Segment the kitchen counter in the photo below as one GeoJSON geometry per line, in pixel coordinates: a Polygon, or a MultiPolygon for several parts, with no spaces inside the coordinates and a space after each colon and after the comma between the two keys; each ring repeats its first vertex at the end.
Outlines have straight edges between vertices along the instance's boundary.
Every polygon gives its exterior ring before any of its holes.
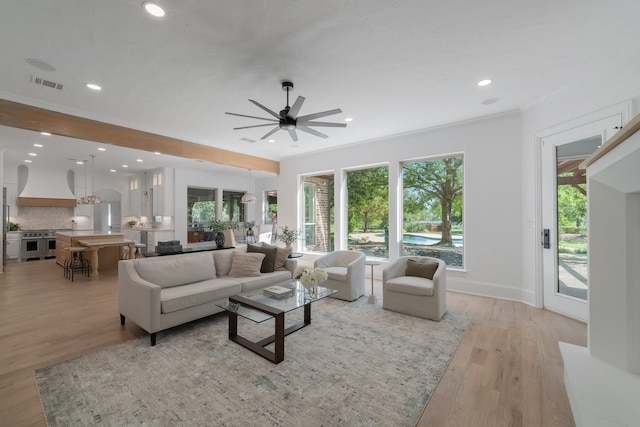
{"type": "Polygon", "coordinates": [[[96,266],[92,266],[93,270],[92,279],[96,279],[99,277],[98,266],[98,251],[100,268],[104,269],[115,266],[122,257],[122,246],[133,246],[133,242],[125,239],[123,232],[102,232],[91,230],[78,230],[74,231],[60,231],[56,233],[56,263],[63,266],[70,255],[66,248],[73,246],[86,246],[91,248],[91,255],[96,266]],[[88,242],[102,243],[92,247],[86,244],[88,242]],[[105,245],[104,242],[109,242],[113,244],[105,245]],[[84,244],[80,243],[81,240],[84,244]]]}
{"type": "Polygon", "coordinates": [[[67,231],[57,231],[56,234],[57,235],[69,237],[75,237],[96,236],[101,236],[122,237],[125,235],[121,232],[103,232],[91,230],[69,230],[67,231]]]}

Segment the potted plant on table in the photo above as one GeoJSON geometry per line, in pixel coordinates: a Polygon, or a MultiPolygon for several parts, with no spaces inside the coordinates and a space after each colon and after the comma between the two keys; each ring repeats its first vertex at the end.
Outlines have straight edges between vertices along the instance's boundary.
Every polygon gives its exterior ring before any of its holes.
{"type": "Polygon", "coordinates": [[[224,221],[217,219],[215,219],[210,222],[209,229],[215,233],[214,237],[214,241],[219,249],[225,247],[225,238],[224,231],[238,229],[239,225],[237,221],[224,221]]]}
{"type": "Polygon", "coordinates": [[[298,240],[301,231],[285,226],[283,227],[279,227],[281,230],[275,233],[275,239],[280,241],[284,243],[287,248],[291,248],[292,244],[298,240]]]}
{"type": "Polygon", "coordinates": [[[244,223],[246,229],[246,235],[247,237],[254,236],[253,226],[254,228],[255,226],[255,221],[248,221],[244,223]]]}

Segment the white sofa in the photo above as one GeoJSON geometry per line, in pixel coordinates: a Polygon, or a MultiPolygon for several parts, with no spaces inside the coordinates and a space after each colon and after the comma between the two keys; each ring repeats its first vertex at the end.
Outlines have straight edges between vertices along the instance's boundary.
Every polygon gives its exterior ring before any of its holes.
{"type": "Polygon", "coordinates": [[[297,261],[283,258],[284,264],[282,270],[265,273],[250,277],[230,277],[229,273],[231,269],[234,252],[246,253],[246,245],[242,248],[208,251],[166,256],[123,260],[119,262],[118,269],[119,308],[121,324],[124,325],[126,319],[131,320],[150,334],[151,345],[155,345],[157,332],[191,321],[224,311],[214,304],[216,300],[276,284],[292,278],[297,261]]]}

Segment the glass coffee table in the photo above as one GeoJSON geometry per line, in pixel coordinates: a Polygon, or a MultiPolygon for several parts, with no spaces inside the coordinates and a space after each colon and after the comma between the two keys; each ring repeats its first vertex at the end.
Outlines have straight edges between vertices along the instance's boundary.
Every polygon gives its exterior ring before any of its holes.
{"type": "Polygon", "coordinates": [[[276,364],[284,360],[284,337],[300,329],[305,327],[311,323],[311,304],[338,292],[337,290],[322,287],[318,286],[316,296],[309,296],[299,280],[291,280],[276,284],[284,293],[280,295],[274,295],[263,289],[240,294],[216,301],[215,305],[227,311],[229,320],[229,339],[250,350],[276,364]],[[238,316],[260,323],[275,317],[275,334],[257,342],[251,341],[237,334],[238,324],[238,316]],[[285,329],[285,313],[304,306],[304,320],[285,329]],[[264,348],[272,342],[275,347],[273,351],[264,348]]]}

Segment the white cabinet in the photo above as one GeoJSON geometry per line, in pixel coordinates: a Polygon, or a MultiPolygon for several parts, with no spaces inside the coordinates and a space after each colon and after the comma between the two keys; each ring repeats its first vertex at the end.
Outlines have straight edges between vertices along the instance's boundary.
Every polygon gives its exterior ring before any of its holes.
{"type": "Polygon", "coordinates": [[[7,253],[6,254],[8,260],[18,260],[20,257],[20,252],[21,236],[19,232],[8,232],[6,236],[6,240],[7,244],[6,249],[7,253]]]}
{"type": "Polygon", "coordinates": [[[132,240],[136,242],[136,243],[140,243],[141,241],[141,235],[140,230],[132,229],[123,229],[122,232],[124,236],[125,239],[132,240]]]}
{"type": "Polygon", "coordinates": [[[141,216],[141,190],[140,179],[136,176],[129,179],[129,188],[128,192],[129,200],[128,199],[129,207],[128,216],[141,216]]]}
{"type": "Polygon", "coordinates": [[[163,168],[154,170],[152,176],[152,216],[174,216],[173,191],[173,169],[167,168],[163,168]]]}

